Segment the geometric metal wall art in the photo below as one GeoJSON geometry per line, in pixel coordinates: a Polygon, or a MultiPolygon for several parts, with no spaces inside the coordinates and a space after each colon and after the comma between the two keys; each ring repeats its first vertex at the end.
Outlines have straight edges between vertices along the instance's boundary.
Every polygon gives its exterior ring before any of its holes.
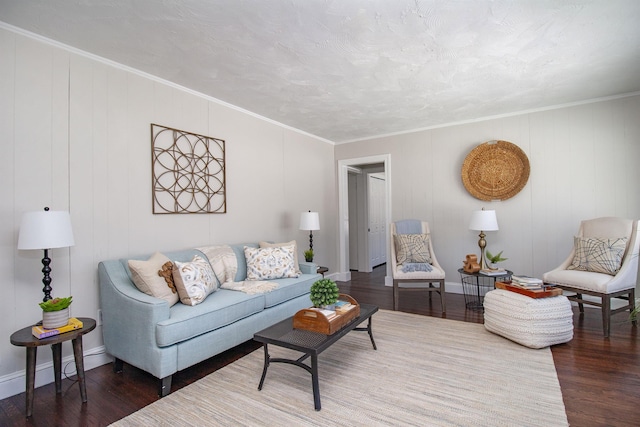
{"type": "Polygon", "coordinates": [[[152,161],[152,182],[153,214],[216,213],[226,213],[225,144],[224,140],[203,136],[151,123],[152,161]]]}

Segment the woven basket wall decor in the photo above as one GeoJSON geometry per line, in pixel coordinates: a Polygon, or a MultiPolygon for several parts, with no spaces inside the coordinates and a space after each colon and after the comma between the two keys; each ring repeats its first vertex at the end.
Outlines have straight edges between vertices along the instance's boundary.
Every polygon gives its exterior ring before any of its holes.
{"type": "Polygon", "coordinates": [[[518,194],[527,183],[530,172],[530,166],[526,154],[516,145],[507,141],[498,140],[486,142],[477,146],[468,154],[463,163],[461,176],[464,186],[471,195],[481,200],[506,200],[518,194]]]}

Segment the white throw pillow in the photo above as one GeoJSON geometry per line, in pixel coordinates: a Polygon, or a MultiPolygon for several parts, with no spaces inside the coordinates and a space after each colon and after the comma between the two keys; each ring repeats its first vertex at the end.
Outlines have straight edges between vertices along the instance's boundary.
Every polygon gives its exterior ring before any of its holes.
{"type": "Polygon", "coordinates": [[[595,272],[612,275],[616,275],[620,268],[626,247],[627,237],[617,238],[592,238],[574,237],[575,255],[571,265],[567,269],[575,270],[595,272]]]}
{"type": "Polygon", "coordinates": [[[294,266],[293,245],[276,247],[258,248],[244,247],[245,256],[247,264],[247,280],[265,280],[299,276],[299,274],[294,266]]]}
{"type": "Polygon", "coordinates": [[[196,254],[191,262],[182,262],[174,261],[173,277],[181,302],[186,305],[194,306],[204,301],[208,295],[216,291],[218,285],[213,271],[208,261],[197,255],[196,254]]]}
{"type": "Polygon", "coordinates": [[[411,263],[427,263],[431,264],[432,260],[430,255],[429,244],[429,234],[400,234],[395,235],[396,259],[398,264],[411,263]]]}

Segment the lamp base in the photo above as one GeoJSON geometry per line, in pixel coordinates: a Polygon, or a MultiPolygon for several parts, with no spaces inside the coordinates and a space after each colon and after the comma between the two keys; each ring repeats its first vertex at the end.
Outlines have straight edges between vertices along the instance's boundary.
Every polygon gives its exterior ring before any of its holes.
{"type": "Polygon", "coordinates": [[[43,302],[45,302],[52,299],[51,294],[52,288],[50,285],[52,280],[50,276],[51,269],[50,266],[51,260],[48,255],[48,249],[44,249],[44,256],[42,260],[43,267],[42,271],[44,276],[42,281],[44,285],[43,290],[44,295],[43,302]]]}

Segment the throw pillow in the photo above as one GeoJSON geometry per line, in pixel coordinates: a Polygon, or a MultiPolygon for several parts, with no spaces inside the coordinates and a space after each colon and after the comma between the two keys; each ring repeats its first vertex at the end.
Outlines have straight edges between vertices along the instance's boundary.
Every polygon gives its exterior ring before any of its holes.
{"type": "Polygon", "coordinates": [[[132,279],[136,287],[142,292],[148,295],[165,300],[171,306],[179,301],[179,297],[177,293],[169,287],[167,281],[157,273],[162,269],[164,264],[172,261],[163,254],[156,252],[147,261],[141,260],[129,260],[128,265],[131,272],[132,279]]]}
{"type": "Polygon", "coordinates": [[[299,269],[299,260],[298,255],[297,244],[296,239],[288,242],[280,243],[259,242],[259,248],[278,247],[289,246],[293,245],[294,265],[294,269],[295,267],[297,273],[301,275],[301,271],[299,269]]]}
{"type": "Polygon", "coordinates": [[[207,296],[217,290],[217,281],[213,271],[208,261],[197,255],[196,254],[191,262],[174,262],[173,274],[174,282],[182,303],[186,305],[194,306],[203,302],[207,296]]]}
{"type": "Polygon", "coordinates": [[[432,260],[431,259],[429,247],[429,234],[399,234],[395,236],[396,254],[397,264],[412,263],[427,263],[431,264],[432,260]]]}
{"type": "Polygon", "coordinates": [[[573,270],[595,272],[614,275],[619,271],[626,248],[627,237],[617,238],[596,238],[592,237],[588,238],[578,237],[574,238],[575,255],[571,265],[566,268],[573,270]]]}
{"type": "Polygon", "coordinates": [[[294,266],[293,245],[288,246],[259,248],[244,247],[245,256],[247,264],[247,280],[265,280],[299,276],[297,270],[294,266]]]}

